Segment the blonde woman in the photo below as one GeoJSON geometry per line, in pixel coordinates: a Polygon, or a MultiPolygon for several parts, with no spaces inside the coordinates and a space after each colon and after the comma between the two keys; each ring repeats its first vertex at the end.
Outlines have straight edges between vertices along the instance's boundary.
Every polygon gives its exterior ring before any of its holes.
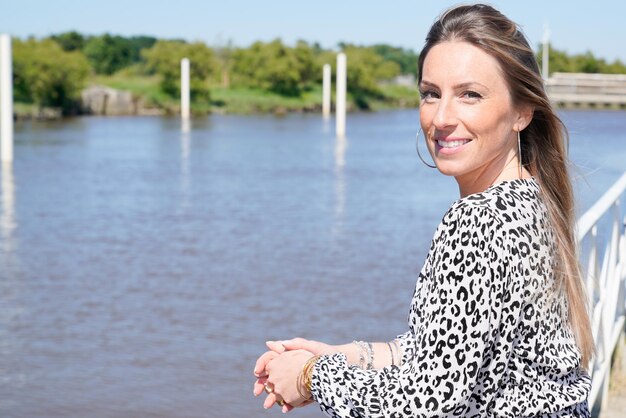
{"type": "Polygon", "coordinates": [[[578,267],[573,232],[573,201],[565,148],[566,132],[548,100],[532,49],[516,24],[491,7],[479,4],[455,7],[443,13],[430,29],[418,63],[421,135],[438,171],[457,180],[460,196],[446,212],[435,233],[427,258],[418,278],[409,313],[408,332],[387,343],[352,342],[338,347],[301,339],[269,344],[271,350],[262,355],[255,366],[255,394],[268,393],[264,406],[282,405],[284,412],[314,402],[331,417],[388,417],[424,416],[479,417],[589,417],[587,398],[591,382],[585,370],[594,352],[585,295],[578,267]]]}

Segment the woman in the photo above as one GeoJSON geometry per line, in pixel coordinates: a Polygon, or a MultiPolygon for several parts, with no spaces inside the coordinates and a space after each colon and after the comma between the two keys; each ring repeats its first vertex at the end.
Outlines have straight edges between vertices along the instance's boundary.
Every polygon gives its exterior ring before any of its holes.
{"type": "Polygon", "coordinates": [[[271,350],[261,356],[255,367],[255,395],[267,391],[266,408],[278,401],[284,412],[315,400],[329,416],[441,416],[474,417],[494,416],[589,417],[587,397],[591,382],[585,370],[591,359],[593,345],[584,290],[578,267],[573,232],[573,200],[564,145],[566,131],[549,103],[532,49],[516,25],[489,5],[454,7],[443,14],[430,29],[419,60],[420,122],[429,152],[438,170],[457,179],[461,197],[448,209],[435,233],[428,256],[418,278],[409,315],[409,331],[390,343],[355,343],[337,346],[299,339],[268,344],[271,350]]]}

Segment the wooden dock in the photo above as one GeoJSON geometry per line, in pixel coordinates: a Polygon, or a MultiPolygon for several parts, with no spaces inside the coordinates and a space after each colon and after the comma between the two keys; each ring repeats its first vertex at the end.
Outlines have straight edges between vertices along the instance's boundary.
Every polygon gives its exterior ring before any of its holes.
{"type": "Polygon", "coordinates": [[[599,74],[577,73],[562,73],[556,72],[546,82],[547,93],[551,100],[559,107],[574,108],[601,108],[626,109],[626,74],[599,74]]]}

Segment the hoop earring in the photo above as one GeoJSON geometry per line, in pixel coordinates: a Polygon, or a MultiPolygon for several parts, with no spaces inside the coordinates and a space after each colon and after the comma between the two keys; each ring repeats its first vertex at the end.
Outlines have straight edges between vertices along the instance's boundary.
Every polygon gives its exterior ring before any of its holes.
{"type": "Polygon", "coordinates": [[[419,150],[419,133],[422,131],[421,126],[416,135],[416,149],[418,156],[423,163],[430,168],[437,168],[436,165],[432,165],[426,162],[422,156],[419,150]]]}
{"type": "Polygon", "coordinates": [[[521,139],[520,137],[521,135],[519,130],[517,130],[518,153],[519,167],[519,178],[522,179],[522,162],[521,143],[521,139]]]}

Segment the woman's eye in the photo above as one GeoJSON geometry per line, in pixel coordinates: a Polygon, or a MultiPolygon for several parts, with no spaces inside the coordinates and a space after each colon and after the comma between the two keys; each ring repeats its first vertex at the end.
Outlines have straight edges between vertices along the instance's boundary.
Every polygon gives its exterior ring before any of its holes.
{"type": "Polygon", "coordinates": [[[434,99],[439,98],[439,96],[435,91],[431,90],[426,90],[428,91],[420,91],[420,98],[423,100],[428,101],[434,99]]]}
{"type": "Polygon", "coordinates": [[[482,98],[482,97],[479,93],[472,91],[465,91],[464,93],[463,91],[462,97],[466,99],[477,100],[482,98]]]}

